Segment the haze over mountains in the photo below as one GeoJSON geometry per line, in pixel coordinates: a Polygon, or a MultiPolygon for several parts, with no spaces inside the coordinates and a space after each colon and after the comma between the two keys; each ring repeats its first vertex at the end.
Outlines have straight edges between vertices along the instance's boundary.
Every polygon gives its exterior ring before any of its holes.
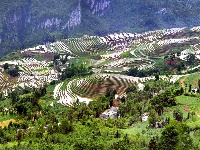
{"type": "Polygon", "coordinates": [[[81,36],[85,34],[94,35],[103,35],[115,32],[139,32],[163,28],[167,28],[199,25],[200,15],[199,16],[200,8],[200,0],[164,0],[160,1],[154,0],[119,0],[121,1],[113,0],[59,0],[61,1],[53,0],[18,0],[16,1],[12,0],[8,2],[7,0],[2,0],[0,3],[0,52],[0,58],[11,51],[46,43],[53,42],[58,39],[77,36],[81,36]]]}

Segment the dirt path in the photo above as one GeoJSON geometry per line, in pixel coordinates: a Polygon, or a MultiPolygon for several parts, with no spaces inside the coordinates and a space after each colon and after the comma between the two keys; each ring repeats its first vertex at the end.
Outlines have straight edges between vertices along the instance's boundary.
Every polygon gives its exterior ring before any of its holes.
{"type": "Polygon", "coordinates": [[[9,119],[11,120],[8,120],[0,122],[0,127],[4,127],[9,125],[8,124],[12,121],[14,124],[14,122],[18,122],[18,121],[14,119],[9,119]]]}
{"type": "Polygon", "coordinates": [[[185,79],[189,76],[187,75],[183,77],[180,81],[182,87],[185,87],[185,82],[184,84],[185,79]]]}
{"type": "Polygon", "coordinates": [[[187,112],[190,112],[190,109],[187,105],[182,108],[187,112]]]}

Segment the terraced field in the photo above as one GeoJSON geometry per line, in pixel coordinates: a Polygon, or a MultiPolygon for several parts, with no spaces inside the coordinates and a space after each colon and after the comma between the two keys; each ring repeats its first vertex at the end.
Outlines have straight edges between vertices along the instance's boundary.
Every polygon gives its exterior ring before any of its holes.
{"type": "Polygon", "coordinates": [[[109,49],[109,45],[108,45],[102,41],[103,40],[99,37],[95,36],[93,37],[94,36],[90,37],[76,38],[72,38],[65,40],[62,41],[67,45],[69,50],[74,54],[76,55],[87,54],[97,53],[107,49],[109,49]]]}
{"type": "MultiPolygon", "coordinates": [[[[59,101],[58,102],[64,105],[70,105],[78,99],[81,99],[85,98],[91,101],[91,100],[96,98],[101,95],[105,94],[106,90],[109,88],[115,89],[120,97],[124,96],[126,88],[130,87],[134,85],[138,85],[138,83],[145,82],[151,79],[155,79],[155,77],[154,76],[150,77],[138,78],[140,77],[133,77],[124,75],[116,74],[94,74],[92,75],[84,78],[80,78],[74,79],[68,82],[64,90],[60,88],[63,86],[63,82],[58,84],[55,88],[54,91],[54,99],[59,99],[59,101]]],[[[165,80],[169,80],[174,83],[175,82],[180,78],[183,76],[181,75],[176,75],[169,77],[163,76],[159,77],[165,80]]]]}
{"type": "MultiPolygon", "coordinates": [[[[49,62],[45,61],[37,61],[36,59],[32,58],[23,58],[23,59],[15,61],[7,61],[3,63],[7,63],[11,66],[16,65],[18,65],[19,69],[19,74],[17,77],[13,77],[9,75],[8,74],[5,70],[2,72],[0,72],[0,92],[3,92],[7,97],[7,92],[9,92],[13,90],[14,88],[19,86],[22,87],[26,87],[24,86],[31,87],[38,87],[46,84],[49,83],[54,80],[58,80],[58,77],[56,72],[53,68],[49,67],[49,62]]],[[[0,67],[0,69],[4,69],[2,68],[0,67]]]]}
{"type": "Polygon", "coordinates": [[[126,88],[137,84],[139,80],[139,78],[137,77],[131,77],[123,75],[111,74],[94,74],[94,75],[86,77],[86,78],[75,79],[69,82],[66,87],[66,90],[62,90],[59,88],[63,85],[62,84],[58,84],[55,88],[54,93],[54,98],[60,98],[59,102],[61,102],[65,101],[65,104],[69,105],[73,102],[79,97],[84,98],[84,97],[87,98],[93,99],[101,95],[105,94],[106,90],[109,88],[115,89],[116,90],[118,95],[121,96],[124,94],[126,88]]]}
{"type": "Polygon", "coordinates": [[[80,96],[87,97],[95,97],[104,94],[107,88],[112,88],[117,90],[118,95],[122,95],[127,87],[129,87],[136,84],[137,80],[137,78],[130,78],[123,76],[112,75],[106,74],[101,74],[103,75],[90,76],[90,77],[75,81],[76,82],[73,82],[71,86],[72,92],[77,93],[75,94],[80,94],[80,96]]]}
{"type": "MultiPolygon", "coordinates": [[[[55,98],[59,98],[63,100],[69,99],[69,103],[76,100],[79,97],[85,97],[92,98],[97,96],[103,94],[108,87],[116,89],[118,94],[122,95],[127,87],[135,84],[140,79],[136,78],[132,78],[125,76],[113,74],[101,74],[106,72],[119,73],[126,71],[132,67],[136,67],[140,70],[144,70],[150,68],[154,68],[157,59],[162,59],[167,55],[174,53],[177,58],[184,60],[191,54],[195,56],[195,59],[200,59],[200,32],[199,28],[193,28],[189,29],[181,28],[173,28],[171,29],[167,29],[145,32],[140,34],[136,33],[119,33],[109,34],[103,37],[93,36],[86,36],[79,38],[72,38],[66,39],[45,45],[41,45],[21,51],[20,54],[27,53],[19,60],[13,61],[14,65],[19,65],[20,71],[20,76],[16,79],[15,86],[19,85],[23,86],[28,85],[32,87],[42,85],[58,79],[58,75],[56,70],[53,66],[49,67],[51,59],[45,60],[46,59],[36,60],[33,56],[39,56],[41,57],[47,55],[52,57],[55,54],[69,55],[70,57],[68,61],[65,65],[72,63],[76,65],[82,64],[93,69],[92,71],[99,74],[98,77],[96,74],[86,78],[80,79],[75,79],[67,83],[66,87],[58,88],[55,98]]],[[[1,89],[10,88],[9,81],[7,83],[8,78],[1,72],[0,77],[1,89]]],[[[2,67],[5,62],[1,62],[0,65],[2,67]]],[[[62,63],[59,67],[63,68],[62,63]]],[[[194,68],[200,66],[191,66],[194,68]]]]}
{"type": "Polygon", "coordinates": [[[140,70],[150,68],[152,68],[155,62],[152,60],[144,58],[143,59],[139,58],[125,58],[123,59],[119,59],[111,62],[104,65],[103,64],[103,68],[106,68],[106,70],[110,70],[108,69],[113,70],[115,68],[119,68],[123,69],[120,71],[125,71],[131,68],[132,67],[136,67],[140,70]]]}

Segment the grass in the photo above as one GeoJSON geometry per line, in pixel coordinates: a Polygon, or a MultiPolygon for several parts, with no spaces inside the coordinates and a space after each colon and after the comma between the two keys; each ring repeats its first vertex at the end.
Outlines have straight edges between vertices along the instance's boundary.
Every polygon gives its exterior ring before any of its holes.
{"type": "Polygon", "coordinates": [[[185,84],[189,85],[187,86],[192,85],[192,87],[198,87],[198,80],[200,80],[200,73],[198,72],[191,74],[185,79],[185,84]]]}
{"type": "Polygon", "coordinates": [[[82,57],[78,57],[80,58],[76,58],[72,60],[71,59],[71,64],[80,65],[80,64],[84,64],[88,67],[91,66],[90,59],[88,58],[82,57]]]}
{"type": "Polygon", "coordinates": [[[178,109],[183,113],[183,117],[186,118],[187,118],[188,112],[195,112],[195,113],[199,111],[200,109],[200,99],[199,101],[198,97],[194,97],[181,95],[176,97],[176,101],[177,105],[172,107],[167,107],[164,109],[164,113],[163,113],[162,117],[166,118],[167,117],[173,118],[173,111],[177,109],[178,109]]]}
{"type": "Polygon", "coordinates": [[[34,56],[34,58],[38,61],[44,61],[45,59],[41,56],[34,56]]]}
{"type": "Polygon", "coordinates": [[[148,143],[149,143],[150,139],[154,138],[152,137],[160,136],[163,129],[159,128],[155,129],[157,128],[147,128],[148,124],[148,121],[146,121],[144,122],[135,123],[134,126],[135,127],[132,127],[125,129],[120,130],[125,134],[131,135],[130,136],[131,138],[136,140],[139,139],[145,139],[145,142],[148,143]]]}
{"type": "Polygon", "coordinates": [[[1,127],[1,122],[9,120],[13,118],[15,116],[7,115],[3,115],[1,112],[0,115],[1,113],[0,118],[0,125],[1,127]]]}
{"type": "Polygon", "coordinates": [[[112,67],[103,69],[102,68],[102,72],[108,72],[106,71],[110,72],[108,71],[113,72],[121,72],[125,70],[123,68],[115,67],[112,67]]]}
{"type": "Polygon", "coordinates": [[[199,105],[200,103],[200,102],[198,98],[199,97],[193,97],[181,95],[182,96],[177,96],[176,99],[177,104],[182,105],[189,105],[187,106],[195,105],[199,105]]]}
{"type": "MultiPolygon", "coordinates": [[[[159,117],[164,118],[168,117],[173,118],[173,112],[175,109],[179,109],[183,114],[183,118],[187,118],[188,112],[194,112],[195,114],[188,119],[185,123],[191,128],[200,127],[200,100],[198,97],[194,97],[181,95],[176,97],[176,101],[177,105],[172,107],[167,107],[164,109],[164,113],[159,117]],[[187,106],[189,109],[189,111],[184,109],[187,106]]],[[[147,128],[148,124],[148,121],[144,122],[139,122],[134,124],[133,127],[128,128],[126,129],[122,129],[122,131],[126,134],[132,135],[130,136],[132,137],[139,136],[139,135],[149,139],[154,136],[160,135],[162,131],[163,130],[159,128],[157,129],[151,129],[147,128]]]]}
{"type": "Polygon", "coordinates": [[[45,68],[41,68],[36,70],[38,72],[43,72],[48,70],[48,68],[46,66],[45,68]]]}
{"type": "Polygon", "coordinates": [[[124,58],[133,58],[134,56],[130,53],[131,51],[130,49],[129,51],[123,52],[120,56],[124,58]]]}
{"type": "Polygon", "coordinates": [[[12,52],[8,54],[7,55],[0,59],[0,61],[8,61],[12,60],[21,59],[20,53],[18,52],[12,52]]]}
{"type": "Polygon", "coordinates": [[[66,90],[67,86],[68,82],[69,84],[70,79],[66,79],[66,81],[65,79],[62,86],[61,87],[62,92],[63,91],[66,90]]]}
{"type": "Polygon", "coordinates": [[[5,144],[0,144],[0,149],[10,148],[14,148],[13,147],[18,145],[18,142],[9,142],[5,144]]]}
{"type": "Polygon", "coordinates": [[[114,60],[105,60],[103,61],[96,66],[103,66],[112,62],[114,62],[114,60]]]}
{"type": "MultiPolygon", "coordinates": [[[[18,145],[18,144],[17,140],[16,142],[9,142],[5,144],[0,144],[0,149],[9,149],[7,148],[11,149],[15,149],[13,148],[18,145]]],[[[26,145],[29,143],[27,141],[24,141],[20,142],[20,145],[26,145]]]]}
{"type": "Polygon", "coordinates": [[[7,120],[0,122],[0,127],[4,127],[8,126],[10,122],[14,122],[12,123],[17,122],[18,122],[18,121],[12,118],[12,119],[7,120]]]}
{"type": "Polygon", "coordinates": [[[114,52],[112,51],[107,51],[103,50],[97,53],[94,53],[90,54],[90,57],[94,56],[92,57],[97,56],[106,55],[111,54],[114,52]]]}

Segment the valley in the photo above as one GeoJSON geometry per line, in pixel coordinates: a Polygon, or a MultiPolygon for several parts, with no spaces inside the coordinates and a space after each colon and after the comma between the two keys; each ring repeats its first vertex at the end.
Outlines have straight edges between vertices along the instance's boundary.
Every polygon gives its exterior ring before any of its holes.
{"type": "Polygon", "coordinates": [[[158,30],[139,33],[118,33],[108,34],[104,36],[93,36],[85,35],[79,38],[70,38],[48,43],[10,53],[0,59],[0,114],[3,119],[0,120],[4,128],[0,128],[0,149],[26,149],[30,148],[35,149],[143,149],[154,149],[155,145],[159,149],[166,149],[162,146],[167,144],[178,149],[196,149],[200,148],[198,139],[200,124],[199,112],[200,88],[200,26],[188,28],[175,28],[158,30]],[[169,134],[176,132],[177,136],[171,135],[172,139],[176,139],[176,144],[166,142],[170,139],[165,138],[166,130],[169,134]]]}

